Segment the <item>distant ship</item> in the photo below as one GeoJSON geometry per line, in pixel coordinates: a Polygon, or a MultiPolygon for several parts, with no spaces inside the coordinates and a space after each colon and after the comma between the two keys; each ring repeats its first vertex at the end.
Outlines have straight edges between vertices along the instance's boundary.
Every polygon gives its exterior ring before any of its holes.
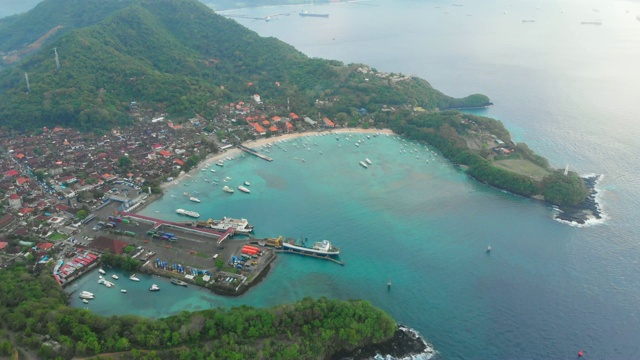
{"type": "Polygon", "coordinates": [[[229,193],[234,193],[234,190],[228,186],[225,185],[223,188],[223,191],[229,193]]]}
{"type": "Polygon", "coordinates": [[[535,23],[535,20],[528,20],[524,19],[526,20],[522,20],[523,23],[535,23]]]}
{"type": "Polygon", "coordinates": [[[246,193],[250,193],[250,190],[247,188],[241,185],[237,187],[239,188],[238,189],[243,192],[246,193]]]}
{"type": "Polygon", "coordinates": [[[210,224],[210,228],[215,230],[224,231],[228,230],[229,228],[233,228],[237,233],[244,234],[248,234],[252,232],[254,227],[248,223],[248,219],[238,219],[223,217],[223,219],[214,221],[210,224]]]}
{"type": "Polygon", "coordinates": [[[181,209],[176,209],[176,213],[187,216],[197,218],[201,217],[200,216],[200,214],[194,211],[192,211],[181,209]]]}
{"type": "Polygon", "coordinates": [[[367,168],[368,168],[368,166],[365,162],[361,161],[359,163],[362,167],[367,168]]]}
{"type": "Polygon", "coordinates": [[[584,21],[580,23],[583,25],[602,25],[602,22],[598,20],[596,21],[584,21]]]}
{"type": "Polygon", "coordinates": [[[282,243],[283,249],[291,249],[295,250],[309,253],[313,253],[321,255],[339,255],[341,249],[334,247],[330,241],[326,240],[319,241],[314,243],[311,247],[306,245],[306,241],[298,242],[292,239],[288,239],[282,243]]]}
{"type": "Polygon", "coordinates": [[[307,11],[302,11],[298,14],[301,16],[310,17],[321,17],[328,18],[329,16],[329,14],[328,14],[308,13],[307,11]]]}
{"type": "Polygon", "coordinates": [[[190,197],[189,200],[193,202],[200,203],[201,201],[201,200],[195,197],[190,197]]]}

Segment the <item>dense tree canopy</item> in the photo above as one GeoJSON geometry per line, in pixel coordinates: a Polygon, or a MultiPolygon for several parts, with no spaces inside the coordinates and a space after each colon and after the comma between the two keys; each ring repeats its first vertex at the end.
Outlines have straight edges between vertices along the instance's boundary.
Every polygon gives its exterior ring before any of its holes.
{"type": "MultiPolygon", "coordinates": [[[[380,342],[392,337],[397,325],[388,315],[364,301],[346,301],[307,298],[297,303],[264,309],[257,309],[245,306],[229,309],[211,309],[192,313],[184,312],[167,318],[154,320],[132,316],[103,317],[82,309],[66,307],[66,295],[53,280],[50,269],[43,269],[42,273],[35,276],[22,267],[13,267],[0,272],[0,318],[2,326],[18,335],[13,347],[37,350],[40,359],[83,357],[109,352],[127,352],[129,358],[161,359],[195,359],[208,358],[231,359],[310,359],[325,358],[342,349],[352,349],[362,345],[380,342]]],[[[0,342],[0,352],[9,346],[0,342]]]]}

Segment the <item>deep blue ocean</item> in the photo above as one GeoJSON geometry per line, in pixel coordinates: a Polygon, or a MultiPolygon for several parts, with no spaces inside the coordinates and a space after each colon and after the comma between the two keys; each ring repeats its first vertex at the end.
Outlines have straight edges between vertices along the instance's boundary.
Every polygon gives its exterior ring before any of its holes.
{"type": "Polygon", "coordinates": [[[581,228],[553,221],[553,210],[543,203],[510,195],[475,182],[422,144],[411,143],[394,136],[338,135],[316,136],[280,143],[270,149],[271,164],[253,157],[238,157],[216,173],[201,172],[170,190],[164,198],[145,209],[144,214],[177,220],[176,207],[198,210],[204,218],[245,217],[256,226],[256,237],[288,236],[330,240],[340,247],[346,266],[286,254],[280,255],[269,277],[241,298],[225,298],[200,290],[173,287],[160,278],[143,279],[139,285],[127,281],[128,295],[96,285],[97,273],[79,281],[75,287],[97,293],[89,309],[105,315],[129,313],[155,317],[215,306],[270,306],[294,301],[307,296],[367,300],[389,312],[399,322],[418,330],[443,359],[573,359],[581,349],[587,359],[640,359],[640,186],[638,167],[640,163],[640,20],[640,2],[620,1],[459,2],[460,7],[444,1],[376,0],[341,4],[244,9],[228,12],[258,17],[289,12],[293,15],[272,17],[272,22],[236,19],[261,35],[278,37],[310,56],[370,64],[379,70],[416,75],[429,80],[433,86],[454,97],[484,92],[496,105],[475,113],[503,120],[516,141],[523,141],[557,167],[604,175],[598,186],[606,221],[581,228]],[[228,177],[234,187],[250,180],[252,194],[227,194],[203,179],[228,177]],[[330,14],[329,18],[298,17],[300,10],[330,14]],[[196,191],[203,204],[192,204],[181,194],[196,191]],[[149,293],[146,289],[152,281],[161,285],[161,293],[149,293]],[[373,164],[365,170],[357,162],[369,158],[373,164]],[[581,25],[582,21],[598,21],[602,25],[581,25]],[[390,293],[386,287],[388,277],[394,282],[390,293]]]}

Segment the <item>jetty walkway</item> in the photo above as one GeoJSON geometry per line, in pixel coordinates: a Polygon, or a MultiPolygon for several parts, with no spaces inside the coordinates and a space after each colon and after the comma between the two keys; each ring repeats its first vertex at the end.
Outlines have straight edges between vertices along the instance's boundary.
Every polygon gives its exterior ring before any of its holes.
{"type": "Polygon", "coordinates": [[[232,228],[227,229],[224,233],[208,229],[189,226],[176,222],[169,221],[146,216],[138,214],[123,212],[122,216],[148,223],[153,223],[153,228],[157,229],[161,226],[178,229],[183,231],[205,236],[213,236],[218,238],[217,244],[221,244],[225,240],[235,234],[235,230],[232,228]]]}
{"type": "Polygon", "coordinates": [[[261,154],[254,150],[245,146],[241,145],[237,145],[238,148],[244,151],[260,158],[267,161],[273,161],[273,159],[265,155],[261,154]]]}

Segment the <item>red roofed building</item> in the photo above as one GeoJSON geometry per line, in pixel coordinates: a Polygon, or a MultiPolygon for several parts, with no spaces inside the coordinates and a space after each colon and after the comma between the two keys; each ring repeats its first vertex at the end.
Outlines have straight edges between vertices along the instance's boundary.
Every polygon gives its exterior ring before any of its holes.
{"type": "Polygon", "coordinates": [[[20,186],[30,181],[28,180],[30,179],[23,177],[16,179],[16,183],[19,187],[20,186]]]}
{"type": "Polygon", "coordinates": [[[267,120],[264,120],[263,122],[262,120],[262,124],[266,126],[267,126],[271,123],[267,120]]]}
{"type": "Polygon", "coordinates": [[[272,119],[272,121],[276,122],[281,121],[281,117],[277,116],[273,116],[272,119]]]}
{"type": "Polygon", "coordinates": [[[41,243],[37,244],[37,248],[41,250],[46,251],[50,250],[54,245],[55,244],[48,242],[44,242],[46,243],[41,243]]]}
{"type": "Polygon", "coordinates": [[[23,216],[27,215],[33,212],[34,210],[34,208],[23,208],[19,210],[19,214],[23,216]]]}
{"type": "Polygon", "coordinates": [[[9,244],[6,242],[0,242],[0,250],[3,250],[8,247],[9,244]]]}
{"type": "Polygon", "coordinates": [[[292,112],[292,113],[289,114],[289,117],[293,120],[298,120],[300,119],[298,115],[292,112]]]}
{"type": "Polygon", "coordinates": [[[264,134],[266,131],[261,125],[257,124],[254,125],[256,131],[260,134],[264,134]]]}
{"type": "Polygon", "coordinates": [[[161,150],[158,154],[164,157],[170,157],[171,155],[171,153],[169,151],[165,150],[161,150]]]}
{"type": "Polygon", "coordinates": [[[124,248],[129,244],[122,241],[109,238],[104,236],[100,236],[91,242],[89,246],[97,250],[102,251],[107,251],[118,255],[123,253],[124,248]]]}
{"type": "Polygon", "coordinates": [[[274,125],[273,125],[268,129],[272,132],[277,132],[278,130],[278,128],[274,125]]]}
{"type": "Polygon", "coordinates": [[[5,174],[8,177],[14,177],[20,174],[21,173],[14,169],[10,170],[5,174]]]}
{"type": "Polygon", "coordinates": [[[326,126],[331,127],[335,127],[335,125],[331,120],[326,117],[324,118],[323,119],[323,120],[326,126]]]}
{"type": "Polygon", "coordinates": [[[26,156],[25,155],[21,153],[15,156],[17,157],[15,158],[22,159],[26,156]]]}
{"type": "Polygon", "coordinates": [[[285,124],[287,132],[293,131],[293,126],[288,120],[285,124]]]}
{"type": "Polygon", "coordinates": [[[183,163],[185,162],[179,159],[174,159],[174,163],[178,164],[180,166],[184,166],[185,163],[183,163]]]}
{"type": "Polygon", "coordinates": [[[21,197],[14,193],[10,195],[9,200],[9,204],[11,208],[16,209],[20,208],[22,205],[21,197]]]}

